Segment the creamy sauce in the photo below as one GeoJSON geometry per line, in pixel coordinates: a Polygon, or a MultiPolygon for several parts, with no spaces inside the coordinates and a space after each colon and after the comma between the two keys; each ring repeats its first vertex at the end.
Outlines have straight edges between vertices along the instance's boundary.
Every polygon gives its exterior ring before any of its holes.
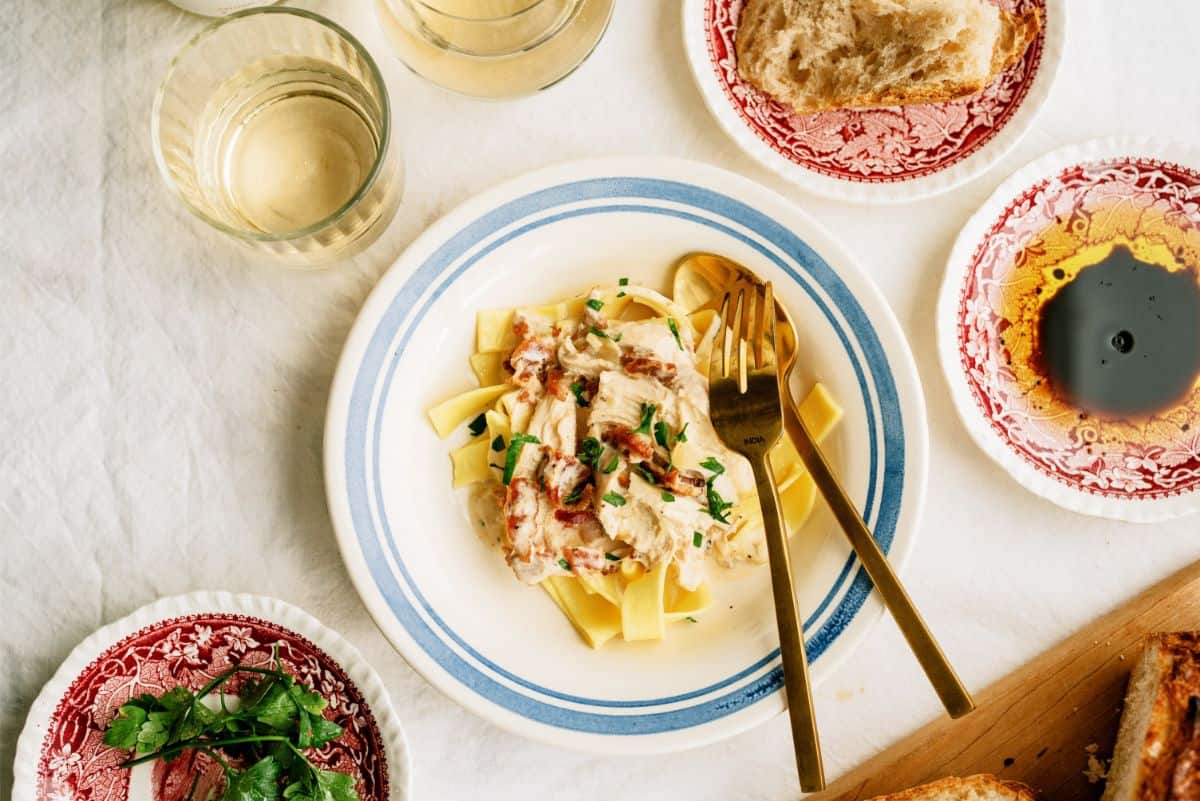
{"type": "MultiPolygon", "coordinates": [[[[684,317],[673,331],[663,318],[634,321],[608,320],[601,309],[587,308],[582,321],[553,322],[519,311],[513,323],[518,342],[509,359],[514,389],[504,400],[516,431],[538,438],[522,447],[502,504],[503,546],[515,575],[531,584],[550,576],[612,571],[621,560],[632,559],[649,568],[670,561],[678,570],[680,586],[691,589],[704,582],[709,554],[724,565],[765,559],[761,523],[737,512],[740,505],[755,501],[753,476],[748,461],[723,446],[708,417],[707,379],[699,371],[691,327],[684,317]]],[[[665,304],[669,301],[648,290],[629,286],[629,295],[650,294],[665,304]]]]}

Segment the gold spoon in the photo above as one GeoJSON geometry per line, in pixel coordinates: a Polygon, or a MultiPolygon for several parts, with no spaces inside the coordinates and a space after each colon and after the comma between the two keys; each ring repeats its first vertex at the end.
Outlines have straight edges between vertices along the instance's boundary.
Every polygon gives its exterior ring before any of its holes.
{"type": "MultiPolygon", "coordinates": [[[[881,596],[950,716],[957,719],[974,709],[973,699],[957,675],[830,466],[829,462],[804,425],[788,386],[797,356],[796,328],[788,312],[776,295],[775,306],[777,325],[777,353],[780,364],[779,378],[783,403],[784,428],[821,493],[881,596]]],[[[686,267],[693,269],[711,285],[715,302],[739,283],[759,287],[765,286],[762,279],[740,264],[715,254],[698,252],[686,255],[676,264],[676,271],[686,267]]]]}

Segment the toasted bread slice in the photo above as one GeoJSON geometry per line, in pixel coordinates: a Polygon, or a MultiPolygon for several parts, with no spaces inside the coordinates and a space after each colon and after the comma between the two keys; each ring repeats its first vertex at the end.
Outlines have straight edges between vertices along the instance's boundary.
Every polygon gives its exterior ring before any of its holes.
{"type": "Polygon", "coordinates": [[[1131,675],[1117,740],[1102,801],[1142,801],[1172,797],[1191,797],[1186,793],[1172,793],[1179,781],[1194,783],[1200,769],[1200,734],[1197,719],[1197,701],[1191,700],[1200,696],[1200,631],[1152,635],[1131,675]]]}
{"type": "Polygon", "coordinates": [[[871,801],[1036,801],[1036,796],[1031,788],[1018,782],[1001,780],[990,774],[978,774],[965,777],[949,777],[903,791],[878,797],[871,801]]]}
{"type": "Polygon", "coordinates": [[[991,83],[998,74],[1021,58],[1042,27],[1040,14],[1034,10],[1018,16],[1001,11],[989,0],[748,0],[741,14],[736,40],[739,72],[743,79],[802,114],[842,108],[863,108],[945,101],[976,94],[991,83]]]}

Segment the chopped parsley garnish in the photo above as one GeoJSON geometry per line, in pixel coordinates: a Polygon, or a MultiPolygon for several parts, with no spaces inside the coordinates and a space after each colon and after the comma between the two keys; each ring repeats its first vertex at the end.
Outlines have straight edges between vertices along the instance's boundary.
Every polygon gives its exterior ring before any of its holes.
{"type": "Polygon", "coordinates": [[[731,508],[733,504],[724,500],[720,494],[713,488],[711,478],[707,485],[707,500],[708,506],[704,509],[709,515],[719,522],[726,524],[730,523],[729,517],[724,513],[731,508]]]}
{"type": "Polygon", "coordinates": [[[626,297],[627,293],[623,291],[619,291],[617,294],[617,298],[621,298],[626,297]]]}
{"type": "Polygon", "coordinates": [[[619,456],[614,455],[608,465],[603,468],[602,471],[605,474],[610,474],[617,469],[619,462],[619,456]]]}
{"type": "Polygon", "coordinates": [[[671,493],[665,490],[661,493],[661,497],[664,502],[675,502],[675,496],[671,493]]]}
{"type": "Polygon", "coordinates": [[[693,531],[693,543],[694,547],[700,548],[702,546],[704,538],[700,531],[693,531]]]}
{"type": "Polygon", "coordinates": [[[670,435],[666,423],[660,419],[653,426],[655,440],[661,447],[670,449],[670,435]]]}
{"type": "Polygon", "coordinates": [[[590,403],[584,395],[585,387],[580,381],[571,382],[570,389],[576,400],[577,405],[585,408],[590,406],[590,403]]]}
{"type": "Polygon", "coordinates": [[[633,470],[649,484],[657,484],[657,477],[647,469],[644,465],[639,463],[632,466],[633,470]]]}
{"type": "Polygon", "coordinates": [[[559,559],[558,562],[559,565],[564,571],[571,572],[571,568],[568,562],[564,559],[559,559]]]}
{"type": "Polygon", "coordinates": [[[587,300],[586,305],[591,309],[595,311],[600,311],[603,307],[605,305],[603,301],[595,298],[587,300]]]}
{"type": "Polygon", "coordinates": [[[683,426],[675,437],[674,439],[676,443],[686,442],[688,441],[686,433],[689,423],[685,422],[683,426]]]}
{"type": "Polygon", "coordinates": [[[714,474],[706,481],[706,497],[708,505],[705,511],[712,517],[719,522],[727,524],[730,522],[725,512],[731,508],[733,504],[724,500],[714,487],[714,479],[725,472],[725,467],[713,457],[708,457],[699,464],[714,474]]]}
{"type": "Polygon", "coordinates": [[[506,443],[501,435],[497,435],[493,440],[491,444],[491,450],[495,452],[500,452],[504,450],[506,446],[506,443]]]}
{"type": "Polygon", "coordinates": [[[483,433],[487,426],[487,422],[485,414],[481,413],[473,420],[469,423],[468,428],[472,436],[478,436],[483,433]]]}
{"type": "Polygon", "coordinates": [[[540,440],[536,436],[515,432],[508,446],[502,480],[506,486],[511,482],[520,454],[525,444],[540,444],[540,440]]]}
{"type": "Polygon", "coordinates": [[[626,504],[626,499],[620,494],[613,492],[608,492],[602,498],[603,502],[607,503],[615,507],[619,507],[626,504]]]}
{"type": "Polygon", "coordinates": [[[588,437],[581,442],[579,447],[578,456],[579,460],[584,464],[594,469],[596,468],[600,457],[603,451],[603,446],[599,440],[593,437],[588,437]]]}
{"type": "Polygon", "coordinates": [[[693,623],[698,623],[699,621],[695,618],[691,616],[687,616],[683,619],[688,622],[693,623]]]}
{"type": "Polygon", "coordinates": [[[639,426],[631,433],[636,434],[642,434],[650,436],[653,418],[658,408],[656,404],[647,404],[643,402],[641,405],[641,420],[639,426]]]}
{"type": "Polygon", "coordinates": [[[618,556],[610,552],[606,552],[605,555],[606,560],[611,561],[620,561],[621,557],[618,556]]]}
{"type": "Polygon", "coordinates": [[[563,501],[564,505],[570,506],[578,503],[582,496],[586,484],[581,484],[566,497],[563,501]]]}
{"type": "Polygon", "coordinates": [[[627,277],[623,277],[619,279],[618,284],[621,286],[626,286],[629,284],[629,280],[627,277]]]}
{"type": "Polygon", "coordinates": [[[682,344],[678,326],[674,318],[667,318],[667,324],[680,350],[685,349],[682,344]]]}

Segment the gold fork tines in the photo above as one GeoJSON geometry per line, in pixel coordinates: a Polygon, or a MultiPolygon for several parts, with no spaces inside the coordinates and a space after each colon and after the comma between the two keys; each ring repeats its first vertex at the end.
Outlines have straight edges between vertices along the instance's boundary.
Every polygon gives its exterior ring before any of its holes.
{"type": "Polygon", "coordinates": [[[753,468],[764,524],[792,734],[801,790],[811,792],[824,789],[823,770],[809,680],[801,620],[795,597],[786,535],[769,455],[782,434],[783,414],[775,346],[776,328],[772,287],[768,282],[763,289],[747,285],[737,289],[736,296],[726,293],[721,306],[719,331],[710,351],[709,387],[710,413],[715,430],[728,447],[746,457],[753,468]],[[734,305],[732,322],[729,315],[731,299],[734,305]]]}

